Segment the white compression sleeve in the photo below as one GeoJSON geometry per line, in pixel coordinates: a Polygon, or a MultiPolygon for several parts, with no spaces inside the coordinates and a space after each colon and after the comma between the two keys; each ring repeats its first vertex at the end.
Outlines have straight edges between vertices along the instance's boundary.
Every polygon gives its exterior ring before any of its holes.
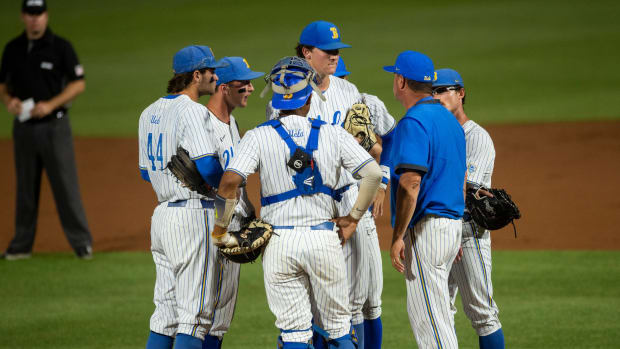
{"type": "Polygon", "coordinates": [[[359,220],[368,209],[374,198],[382,177],[382,171],[376,161],[371,161],[359,170],[357,174],[362,177],[360,184],[358,196],[350,214],[353,218],[359,220]]]}

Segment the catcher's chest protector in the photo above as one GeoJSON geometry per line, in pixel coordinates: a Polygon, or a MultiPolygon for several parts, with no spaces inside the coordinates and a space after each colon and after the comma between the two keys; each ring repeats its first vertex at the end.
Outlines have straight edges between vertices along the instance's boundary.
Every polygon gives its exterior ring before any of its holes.
{"type": "Polygon", "coordinates": [[[263,206],[287,200],[298,196],[315,194],[320,192],[331,196],[338,200],[338,194],[335,190],[324,185],[322,179],[321,175],[316,163],[311,155],[318,148],[318,138],[321,125],[326,123],[317,119],[312,121],[311,129],[306,146],[305,148],[296,145],[280,121],[276,119],[268,122],[262,125],[268,125],[273,127],[288,146],[291,157],[287,164],[287,166],[293,169],[296,173],[292,178],[296,188],[292,190],[283,193],[261,198],[261,203],[263,206]]]}

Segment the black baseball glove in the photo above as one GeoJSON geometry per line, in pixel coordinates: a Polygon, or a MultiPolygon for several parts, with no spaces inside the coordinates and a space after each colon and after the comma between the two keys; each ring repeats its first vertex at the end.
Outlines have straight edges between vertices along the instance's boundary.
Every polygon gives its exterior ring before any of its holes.
{"type": "Polygon", "coordinates": [[[273,229],[272,225],[259,219],[254,219],[245,226],[242,226],[239,231],[229,232],[237,241],[237,246],[220,248],[219,251],[228,259],[233,262],[242,264],[255,261],[260,255],[264,249],[273,233],[273,229]]]}
{"type": "Polygon", "coordinates": [[[198,193],[206,196],[211,190],[200,174],[195,164],[191,159],[187,150],[179,146],[176,154],[172,156],[166,167],[179,181],[183,186],[198,193]]]}
{"type": "MultiPolygon", "coordinates": [[[[517,206],[512,200],[510,195],[503,189],[488,189],[480,188],[468,188],[466,198],[466,206],[472,218],[477,225],[489,230],[496,230],[504,227],[510,223],[514,224],[513,220],[521,218],[520,212],[517,206]],[[493,197],[479,195],[479,189],[485,190],[491,193],[493,197]]],[[[515,237],[516,235],[516,227],[515,229],[515,237]]]]}

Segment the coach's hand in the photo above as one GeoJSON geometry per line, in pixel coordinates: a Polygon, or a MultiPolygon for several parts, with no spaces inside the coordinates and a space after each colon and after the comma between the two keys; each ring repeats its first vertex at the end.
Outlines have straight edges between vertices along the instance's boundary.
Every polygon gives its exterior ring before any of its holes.
{"type": "Polygon", "coordinates": [[[405,258],[405,244],[402,238],[399,238],[392,242],[392,245],[390,253],[392,265],[397,271],[404,274],[405,268],[403,262],[405,258]]]}
{"type": "Polygon", "coordinates": [[[346,216],[340,217],[330,220],[335,223],[338,228],[338,233],[340,237],[342,245],[354,234],[357,227],[358,221],[349,215],[346,216]]]}

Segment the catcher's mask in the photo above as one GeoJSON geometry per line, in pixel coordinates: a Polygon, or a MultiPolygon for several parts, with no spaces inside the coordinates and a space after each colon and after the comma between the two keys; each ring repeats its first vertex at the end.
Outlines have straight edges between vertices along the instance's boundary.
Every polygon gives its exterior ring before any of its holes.
{"type": "Polygon", "coordinates": [[[281,59],[272,69],[269,75],[265,77],[266,86],[259,96],[264,97],[270,87],[273,91],[272,102],[272,106],[277,109],[284,110],[293,110],[299,108],[305,104],[312,91],[315,90],[324,102],[326,99],[318,88],[318,79],[316,73],[304,59],[292,56],[281,59]]]}

